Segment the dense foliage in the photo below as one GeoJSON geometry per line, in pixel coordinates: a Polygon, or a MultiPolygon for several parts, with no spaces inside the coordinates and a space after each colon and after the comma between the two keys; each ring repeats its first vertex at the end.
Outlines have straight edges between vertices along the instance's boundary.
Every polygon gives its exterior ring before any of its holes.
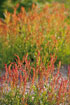
{"type": "Polygon", "coordinates": [[[57,0],[19,0],[3,0],[5,1],[0,0],[0,5],[1,3],[0,10],[0,15],[4,16],[4,18],[0,18],[0,69],[4,68],[4,74],[1,69],[2,75],[0,72],[0,105],[70,105],[70,14],[69,16],[70,12],[65,6],[69,6],[67,4],[69,1],[59,0],[56,1],[67,3],[66,4],[66,5],[61,3],[53,2],[57,0]],[[63,77],[60,71],[61,63],[69,65],[67,78],[63,77]]]}
{"type": "Polygon", "coordinates": [[[28,56],[31,60],[31,62],[36,61],[36,57],[39,51],[42,58],[42,60],[45,66],[47,66],[46,65],[50,59],[50,55],[52,54],[56,54],[54,55],[58,57],[57,58],[56,64],[60,59],[62,62],[63,63],[70,63],[70,27],[68,18],[69,14],[69,12],[65,9],[64,5],[62,5],[58,3],[55,3],[51,4],[47,4],[43,7],[40,8],[36,6],[33,3],[32,8],[32,10],[27,13],[24,8],[25,7],[21,7],[21,11],[18,15],[16,12],[16,11],[19,7],[18,3],[14,9],[14,13],[13,14],[6,11],[5,14],[5,18],[4,20],[0,19],[0,66],[4,66],[5,63],[8,64],[12,61],[14,61],[14,54],[17,54],[20,58],[27,53],[28,53],[28,56]]]}

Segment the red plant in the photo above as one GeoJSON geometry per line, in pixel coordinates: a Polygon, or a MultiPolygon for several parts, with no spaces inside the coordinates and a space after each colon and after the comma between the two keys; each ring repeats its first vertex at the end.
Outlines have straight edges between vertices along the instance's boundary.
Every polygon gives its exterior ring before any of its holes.
{"type": "Polygon", "coordinates": [[[19,88],[20,92],[23,94],[23,102],[25,102],[24,100],[26,100],[24,97],[24,96],[26,92],[27,84],[30,80],[31,85],[30,83],[29,94],[29,95],[33,93],[30,92],[35,90],[33,90],[33,86],[36,86],[37,87],[39,96],[43,93],[41,92],[44,92],[46,88],[47,94],[46,93],[47,97],[47,100],[52,102],[54,98],[54,100],[56,100],[57,105],[60,105],[58,104],[63,103],[67,101],[69,102],[70,92],[70,66],[68,66],[68,78],[67,80],[63,78],[59,70],[61,65],[61,62],[59,62],[59,65],[58,70],[56,74],[53,73],[55,73],[54,70],[55,72],[54,64],[56,60],[56,58],[54,58],[54,54],[51,58],[51,59],[50,63],[47,66],[47,71],[43,64],[39,53],[38,55],[40,58],[40,65],[38,62],[39,62],[37,58],[37,67],[35,68],[33,68],[35,67],[30,65],[30,61],[28,61],[27,57],[29,56],[27,55],[24,57],[23,58],[22,62],[17,55],[17,57],[16,62],[17,60],[16,64],[15,62],[10,64],[7,68],[7,66],[5,63],[5,71],[6,69],[5,75],[1,77],[2,85],[2,91],[4,91],[4,86],[3,88],[4,84],[6,89],[7,93],[9,88],[8,87],[10,86],[11,89],[16,88],[16,89],[19,88]],[[31,75],[31,70],[33,70],[33,75],[31,75]],[[6,84],[10,85],[8,86],[6,88],[6,84]],[[54,94],[56,93],[57,95],[55,96],[54,94]],[[25,61],[25,65],[24,63],[25,61]],[[29,79],[30,78],[32,79],[29,79]]]}

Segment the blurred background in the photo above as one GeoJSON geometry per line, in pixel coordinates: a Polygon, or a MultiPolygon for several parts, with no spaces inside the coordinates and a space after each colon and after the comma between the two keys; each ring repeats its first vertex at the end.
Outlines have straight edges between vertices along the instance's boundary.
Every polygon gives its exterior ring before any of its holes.
{"type": "Polygon", "coordinates": [[[0,17],[3,18],[4,18],[4,13],[6,10],[13,13],[13,9],[17,3],[19,3],[19,7],[18,11],[20,11],[21,6],[24,6],[27,12],[29,9],[29,7],[30,9],[33,3],[37,5],[44,5],[47,1],[48,3],[57,2],[64,3],[65,7],[69,9],[70,7],[69,8],[70,4],[70,0],[0,0],[0,17]]]}

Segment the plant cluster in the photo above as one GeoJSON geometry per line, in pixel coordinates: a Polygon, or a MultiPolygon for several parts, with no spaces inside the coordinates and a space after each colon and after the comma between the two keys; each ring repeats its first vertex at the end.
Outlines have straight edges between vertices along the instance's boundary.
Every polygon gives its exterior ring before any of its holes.
{"type": "Polygon", "coordinates": [[[60,59],[62,62],[62,63],[66,63],[68,64],[70,60],[70,47],[69,49],[70,43],[70,26],[68,23],[68,16],[69,16],[68,12],[65,8],[63,4],[62,5],[58,3],[55,3],[51,4],[46,4],[44,7],[40,8],[36,6],[33,3],[32,8],[33,9],[28,12],[25,11],[24,7],[21,7],[21,9],[20,13],[18,13],[16,12],[19,6],[18,3],[14,9],[14,13],[13,14],[6,11],[5,14],[5,18],[4,20],[0,19],[0,65],[1,63],[0,67],[4,67],[4,63],[9,64],[12,62],[10,61],[14,61],[14,54],[17,54],[22,60],[23,55],[24,55],[27,53],[32,62],[35,61],[36,61],[36,56],[38,55],[38,51],[40,51],[40,54],[42,58],[42,60],[45,66],[47,66],[46,65],[50,59],[50,55],[55,53],[55,55],[57,55],[57,63],[60,59]]]}
{"type": "Polygon", "coordinates": [[[34,67],[34,62],[32,66],[29,59],[28,61],[28,55],[24,56],[22,62],[16,54],[16,62],[11,63],[8,67],[5,64],[5,71],[6,69],[5,75],[3,75],[0,79],[0,105],[32,105],[58,105],[62,104],[63,105],[70,104],[70,66],[68,66],[68,78],[66,79],[63,78],[59,70],[61,65],[61,62],[59,62],[59,64],[58,68],[57,73],[53,72],[55,71],[55,67],[54,64],[56,60],[56,59],[53,54],[53,56],[51,56],[51,59],[47,66],[47,70],[43,64],[41,59],[39,60],[38,58],[40,57],[40,53],[38,53],[38,56],[36,60],[37,65],[38,66],[34,67]]]}

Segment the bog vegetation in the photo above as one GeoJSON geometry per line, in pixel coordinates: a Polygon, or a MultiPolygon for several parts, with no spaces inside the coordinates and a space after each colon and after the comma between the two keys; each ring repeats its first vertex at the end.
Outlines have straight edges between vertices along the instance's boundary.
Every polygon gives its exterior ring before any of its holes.
{"type": "Polygon", "coordinates": [[[5,69],[5,74],[0,76],[0,105],[58,105],[62,104],[63,105],[70,104],[70,29],[69,10],[65,8],[64,4],[54,3],[51,4],[47,3],[45,5],[39,6],[33,4],[31,9],[27,12],[26,11],[24,7],[21,7],[21,9],[19,13],[17,11],[19,7],[18,3],[14,9],[14,13],[11,13],[7,11],[5,11],[5,19],[0,18],[0,67],[1,69],[5,69]],[[68,77],[64,79],[61,74],[60,71],[61,63],[62,61],[62,65],[65,64],[69,65],[68,68],[68,77]],[[55,71],[55,67],[57,67],[57,73],[53,72],[55,71]]]}
{"type": "Polygon", "coordinates": [[[64,5],[60,5],[59,3],[55,3],[53,4],[47,4],[43,7],[40,8],[34,5],[32,5],[32,10],[28,12],[25,11],[24,7],[21,7],[21,11],[18,15],[16,12],[18,5],[14,8],[14,12],[13,14],[6,11],[5,14],[5,18],[4,20],[0,19],[0,66],[4,67],[5,62],[7,64],[8,64],[12,61],[14,61],[14,54],[17,54],[21,59],[27,52],[29,57],[33,63],[34,60],[34,62],[36,61],[36,57],[38,53],[37,52],[39,51],[42,58],[42,60],[45,66],[47,66],[46,65],[50,59],[50,55],[55,54],[56,57],[57,55],[57,59],[56,63],[60,60],[61,60],[63,65],[65,63],[69,64],[70,60],[70,28],[68,16],[69,16],[69,12],[65,9],[64,5]]]}
{"type": "Polygon", "coordinates": [[[33,62],[32,66],[30,60],[28,60],[28,55],[24,56],[22,62],[16,54],[17,59],[16,60],[16,64],[15,62],[11,63],[7,68],[7,65],[5,65],[5,71],[6,69],[5,75],[2,76],[1,79],[0,100],[0,105],[5,105],[3,104],[10,105],[54,105],[67,104],[69,105],[70,103],[70,66],[68,66],[68,78],[66,79],[63,78],[59,70],[60,70],[61,62],[59,62],[59,67],[58,65],[57,73],[54,74],[55,67],[54,64],[56,60],[57,59],[53,56],[51,56],[50,64],[49,62],[46,69],[42,62],[42,60],[39,61],[40,53],[38,53],[38,58],[37,56],[36,62],[37,66],[35,68],[33,62]]]}

